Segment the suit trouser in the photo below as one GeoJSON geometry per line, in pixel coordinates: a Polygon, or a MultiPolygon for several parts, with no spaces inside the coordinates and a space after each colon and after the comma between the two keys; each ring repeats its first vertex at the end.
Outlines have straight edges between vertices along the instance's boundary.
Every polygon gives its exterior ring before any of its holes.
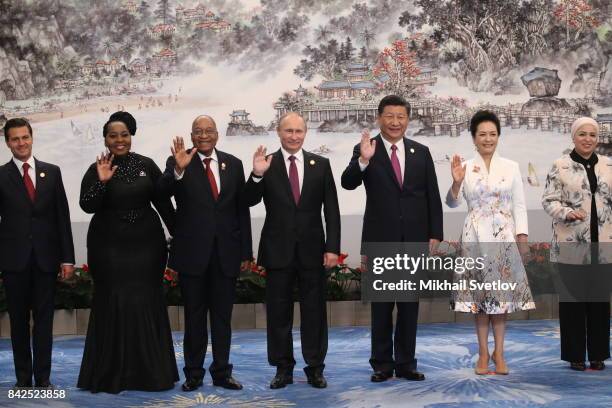
{"type": "Polygon", "coordinates": [[[610,302],[559,302],[559,314],[561,341],[561,359],[570,362],[585,362],[585,351],[588,355],[588,361],[603,361],[610,357],[610,302]]]}
{"type": "Polygon", "coordinates": [[[293,289],[297,279],[300,307],[300,330],[302,353],[307,366],[304,370],[307,375],[323,371],[328,344],[328,336],[326,306],[326,274],[323,266],[312,269],[300,268],[296,260],[289,268],[267,270],[266,295],[267,330],[267,340],[268,358],[270,365],[277,367],[277,371],[283,373],[291,373],[296,363],[293,354],[293,340],[292,336],[293,316],[293,289]]]}
{"type": "Polygon", "coordinates": [[[194,276],[180,275],[179,281],[184,302],[185,331],[184,336],[184,373],[187,378],[199,379],[204,377],[205,371],[203,367],[208,343],[207,315],[210,314],[212,353],[213,360],[209,368],[210,373],[213,379],[221,379],[231,376],[233,366],[229,362],[231,339],[231,318],[235,295],[236,278],[229,277],[223,274],[219,262],[216,244],[215,244],[208,268],[202,276],[194,276]]]}
{"type": "Polygon", "coordinates": [[[395,368],[396,374],[401,375],[407,371],[415,370],[417,366],[417,361],[415,357],[416,339],[419,302],[371,302],[371,336],[372,350],[370,364],[375,371],[382,371],[386,373],[392,373],[395,368]],[[393,338],[393,309],[397,304],[397,315],[395,327],[395,334],[393,338]]]}
{"type": "Polygon", "coordinates": [[[43,271],[37,266],[36,261],[32,255],[25,269],[18,271],[4,271],[3,276],[10,320],[11,338],[16,377],[18,382],[24,384],[31,384],[33,374],[36,383],[44,382],[49,380],[51,368],[52,338],[56,274],[43,271]],[[32,343],[30,337],[30,313],[33,317],[32,343]]]}

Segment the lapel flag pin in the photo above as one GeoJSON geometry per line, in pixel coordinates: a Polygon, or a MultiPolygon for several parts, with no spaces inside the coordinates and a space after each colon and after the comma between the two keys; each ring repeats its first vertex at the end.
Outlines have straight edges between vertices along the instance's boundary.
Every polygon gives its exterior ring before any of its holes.
{"type": "Polygon", "coordinates": [[[410,151],[413,155],[415,151],[414,148],[410,148],[410,151]]]}
{"type": "Polygon", "coordinates": [[[314,160],[310,160],[310,163],[309,161],[310,165],[314,165],[315,163],[315,161],[314,160]]]}
{"type": "Polygon", "coordinates": [[[43,172],[41,172],[40,175],[41,178],[43,178],[47,175],[43,172]]]}
{"type": "Polygon", "coordinates": [[[221,163],[221,170],[225,170],[226,166],[226,164],[225,163],[221,163]]]}

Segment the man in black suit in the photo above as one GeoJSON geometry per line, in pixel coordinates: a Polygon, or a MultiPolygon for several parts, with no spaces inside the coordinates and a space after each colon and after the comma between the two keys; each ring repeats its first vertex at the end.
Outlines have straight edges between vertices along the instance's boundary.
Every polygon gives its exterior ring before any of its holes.
{"type": "MultiPolygon", "coordinates": [[[[342,174],[341,183],[345,189],[352,190],[364,183],[367,199],[363,221],[362,242],[429,242],[430,251],[443,239],[442,209],[433,160],[427,147],[404,137],[409,121],[410,106],[403,98],[393,95],[383,97],[378,106],[378,120],[381,133],[371,140],[368,130],[363,131],[361,143],[356,145],[350,163],[342,174]]],[[[386,381],[395,372],[396,376],[411,380],[424,380],[424,375],[416,370],[417,364],[415,357],[416,334],[418,315],[418,302],[372,302],[371,307],[372,352],[370,362],[374,372],[371,378],[373,382],[386,381]],[[396,304],[398,309],[394,340],[392,312],[396,304]]]]}
{"type": "Polygon", "coordinates": [[[193,147],[186,151],[182,137],[175,138],[164,174],[160,179],[160,188],[167,194],[175,198],[177,209],[176,213],[175,234],[172,241],[168,266],[179,273],[179,282],[184,302],[184,354],[186,382],[181,386],[184,391],[192,391],[201,386],[205,370],[203,366],[208,343],[207,315],[210,311],[211,334],[213,359],[209,369],[214,385],[233,390],[242,389],[242,385],[232,377],[232,366],[229,362],[231,338],[231,317],[235,294],[235,284],[240,271],[248,269],[252,255],[251,229],[249,207],[241,200],[245,179],[242,162],[234,156],[215,149],[219,134],[212,117],[201,115],[193,121],[191,136],[193,147]]]}
{"type": "Polygon", "coordinates": [[[340,217],[336,188],[328,159],[302,150],[307,128],[304,120],[299,114],[291,112],[280,118],[277,129],[282,147],[276,152],[266,157],[266,149],[261,145],[254,154],[252,173],[245,186],[245,198],[251,207],[263,199],[266,209],[266,215],[259,246],[259,264],[265,267],[267,273],[266,296],[268,359],[270,364],[278,369],[270,385],[273,390],[293,383],[293,370],[294,366],[292,334],[293,312],[293,289],[296,279],[299,287],[302,351],[307,366],[305,370],[309,384],[316,388],[324,388],[328,385],[322,371],[327,350],[326,287],[326,268],[335,267],[340,249],[340,217]],[[321,217],[322,207],[325,219],[325,231],[321,217]]]}
{"type": "Polygon", "coordinates": [[[51,387],[50,381],[55,282],[59,270],[63,279],[69,279],[74,273],[74,252],[68,204],[59,167],[39,161],[32,156],[33,135],[31,126],[25,118],[16,118],[6,121],[4,128],[5,141],[13,156],[11,160],[0,168],[0,269],[3,277],[10,320],[12,348],[17,382],[15,387],[31,387],[33,374],[36,387],[51,387]],[[33,316],[32,348],[30,348],[30,310],[33,316]]]}

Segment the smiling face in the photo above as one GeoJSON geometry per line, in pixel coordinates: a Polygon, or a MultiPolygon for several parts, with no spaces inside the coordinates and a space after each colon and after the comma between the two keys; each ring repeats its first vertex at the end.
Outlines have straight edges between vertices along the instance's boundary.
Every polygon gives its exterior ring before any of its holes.
{"type": "Polygon", "coordinates": [[[289,114],[282,119],[278,126],[277,132],[282,146],[285,150],[291,154],[297,153],[302,147],[306,134],[306,126],[302,117],[297,114],[289,114]]]}
{"type": "Polygon", "coordinates": [[[27,126],[9,128],[6,140],[6,144],[15,158],[25,163],[32,155],[32,149],[33,139],[27,126]]]}
{"type": "Polygon", "coordinates": [[[586,158],[590,157],[595,150],[597,146],[598,142],[598,134],[597,130],[595,126],[591,124],[585,124],[579,128],[573,137],[573,141],[575,148],[576,152],[580,155],[586,158]]]}
{"type": "Polygon", "coordinates": [[[117,121],[118,122],[112,122],[108,124],[107,132],[104,138],[105,146],[109,149],[110,153],[116,156],[121,156],[129,153],[131,146],[131,136],[125,124],[117,121]]]}
{"type": "Polygon", "coordinates": [[[198,151],[206,156],[210,156],[210,155],[215,147],[218,140],[218,132],[214,120],[207,116],[200,116],[193,121],[192,128],[191,137],[193,145],[198,151]]]}
{"type": "Polygon", "coordinates": [[[405,106],[397,105],[386,105],[381,113],[378,117],[379,126],[382,134],[385,139],[393,143],[397,142],[403,138],[409,122],[409,116],[405,106]]]}
{"type": "Polygon", "coordinates": [[[473,139],[475,145],[477,150],[480,155],[484,157],[493,155],[496,149],[499,139],[499,135],[495,123],[490,121],[485,121],[478,124],[475,135],[473,139]]]}

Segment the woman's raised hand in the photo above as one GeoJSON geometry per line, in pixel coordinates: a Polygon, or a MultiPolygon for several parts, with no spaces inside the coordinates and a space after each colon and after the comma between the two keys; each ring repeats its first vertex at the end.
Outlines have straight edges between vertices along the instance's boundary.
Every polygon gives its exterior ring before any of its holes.
{"type": "Polygon", "coordinates": [[[115,155],[108,153],[103,153],[98,157],[96,159],[96,165],[98,176],[99,181],[105,183],[109,181],[113,176],[117,168],[117,165],[111,165],[115,155]]]}
{"type": "Polygon", "coordinates": [[[452,158],[451,163],[451,171],[453,182],[460,185],[463,181],[465,177],[466,171],[466,165],[462,164],[460,156],[455,154],[452,158]]]}

